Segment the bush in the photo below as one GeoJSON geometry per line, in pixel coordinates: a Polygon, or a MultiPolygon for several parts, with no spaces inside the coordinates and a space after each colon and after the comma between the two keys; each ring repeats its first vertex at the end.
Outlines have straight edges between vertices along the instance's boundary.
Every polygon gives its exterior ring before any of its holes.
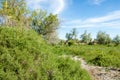
{"type": "Polygon", "coordinates": [[[120,65],[120,53],[119,55],[120,51],[120,46],[115,46],[117,47],[105,45],[77,45],[67,46],[61,45],[63,46],[57,46],[53,48],[54,53],[61,55],[63,54],[64,56],[64,54],[67,55],[71,55],[75,56],[73,55],[79,56],[86,60],[88,63],[93,64],[100,66],[106,66],[110,67],[110,66],[114,67],[118,67],[119,69],[120,65]]]}
{"type": "Polygon", "coordinates": [[[62,74],[61,75],[63,76],[63,80],[90,80],[90,76],[87,74],[85,70],[82,70],[78,64],[81,64],[79,62],[75,62],[72,60],[68,58],[67,59],[65,58],[61,59],[58,59],[59,64],[58,67],[62,74]]]}
{"type": "Polygon", "coordinates": [[[86,80],[90,80],[90,78],[87,73],[83,70],[80,69],[79,64],[77,64],[74,62],[70,60],[65,60],[67,59],[61,60],[63,59],[56,56],[58,55],[53,54],[53,50],[50,45],[49,47],[39,35],[38,37],[38,34],[31,30],[28,30],[13,28],[0,27],[0,80],[63,80],[67,79],[72,80],[85,80],[86,77],[86,75],[88,79],[86,80]],[[72,74],[72,78],[71,76],[72,74]],[[64,74],[66,75],[63,75],[64,74]]]}
{"type": "Polygon", "coordinates": [[[76,43],[72,40],[69,40],[68,42],[68,46],[71,46],[75,44],[76,43]]]}
{"type": "Polygon", "coordinates": [[[116,57],[112,55],[113,56],[109,55],[102,54],[100,55],[99,55],[95,58],[90,61],[92,63],[99,66],[102,66],[109,67],[107,66],[112,67],[120,67],[120,63],[119,58],[116,57]]]}

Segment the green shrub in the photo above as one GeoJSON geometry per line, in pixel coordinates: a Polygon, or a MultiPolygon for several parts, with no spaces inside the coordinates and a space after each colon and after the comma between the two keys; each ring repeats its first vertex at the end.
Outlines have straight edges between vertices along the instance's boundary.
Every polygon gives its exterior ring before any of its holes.
{"type": "Polygon", "coordinates": [[[63,54],[64,56],[64,54],[67,55],[74,55],[79,56],[86,60],[88,63],[97,65],[102,66],[107,66],[110,67],[108,66],[117,67],[119,68],[120,66],[120,46],[115,46],[117,47],[111,46],[108,47],[107,45],[77,45],[67,46],[61,45],[63,46],[58,46],[54,47],[54,53],[61,55],[63,54]],[[98,59],[97,61],[95,60],[98,59]]]}
{"type": "Polygon", "coordinates": [[[31,30],[28,30],[13,28],[0,27],[0,80],[66,80],[64,79],[73,80],[90,80],[90,78],[88,74],[84,70],[80,69],[80,66],[73,61],[69,60],[66,60],[58,57],[57,55],[53,54],[54,52],[53,50],[55,49],[45,43],[43,39],[35,32],[31,30]],[[67,68],[68,66],[68,70],[67,68]],[[71,76],[72,74],[72,78],[71,76]]]}
{"type": "Polygon", "coordinates": [[[68,42],[68,46],[71,46],[75,44],[76,43],[72,40],[69,40],[68,42]]]}
{"type": "Polygon", "coordinates": [[[59,72],[60,70],[62,74],[61,75],[63,76],[63,80],[90,80],[91,78],[90,77],[85,70],[82,70],[78,64],[81,64],[79,62],[75,62],[72,60],[68,58],[67,59],[65,58],[61,59],[58,59],[59,64],[58,65],[59,72]]]}
{"type": "Polygon", "coordinates": [[[103,54],[100,54],[102,55],[99,55],[95,58],[90,61],[92,63],[99,66],[103,66],[108,67],[108,66],[113,67],[120,67],[120,63],[119,58],[116,57],[112,55],[113,56],[109,55],[105,54],[107,55],[103,54]]]}

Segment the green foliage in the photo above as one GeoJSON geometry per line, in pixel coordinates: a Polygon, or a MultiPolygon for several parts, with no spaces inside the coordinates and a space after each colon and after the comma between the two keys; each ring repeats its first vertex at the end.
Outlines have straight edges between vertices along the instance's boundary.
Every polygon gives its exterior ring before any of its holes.
{"type": "Polygon", "coordinates": [[[111,39],[108,33],[107,35],[105,32],[99,31],[97,34],[97,39],[96,39],[99,45],[100,44],[107,44],[111,43],[111,39]]]}
{"type": "Polygon", "coordinates": [[[25,15],[28,15],[29,11],[26,7],[26,5],[25,0],[2,0],[0,3],[1,7],[0,8],[0,17],[4,18],[1,20],[5,20],[3,22],[5,23],[1,25],[12,27],[14,26],[25,27],[29,27],[30,18],[29,18],[25,15]]]}
{"type": "Polygon", "coordinates": [[[57,39],[57,36],[55,35],[56,33],[56,29],[58,29],[59,23],[59,21],[57,15],[53,15],[52,13],[47,16],[46,12],[45,12],[41,10],[36,10],[38,11],[33,11],[32,16],[33,16],[32,19],[32,25],[31,25],[34,30],[39,34],[43,35],[44,39],[45,39],[51,42],[51,40],[52,40],[55,39],[53,40],[57,39]]]}
{"type": "Polygon", "coordinates": [[[25,0],[3,0],[1,1],[0,2],[0,26],[14,27],[18,27],[18,26],[22,28],[30,29],[32,26],[32,30],[33,29],[38,33],[44,37],[44,39],[48,41],[48,42],[54,44],[52,43],[57,43],[58,41],[58,39],[56,31],[58,29],[59,25],[59,23],[60,23],[58,18],[57,15],[53,15],[52,13],[48,14],[44,11],[40,10],[31,11],[29,8],[28,10],[25,0]]]}
{"type": "Polygon", "coordinates": [[[99,55],[93,59],[89,61],[91,62],[89,63],[92,63],[99,66],[102,66],[109,67],[107,66],[112,67],[120,67],[120,62],[119,57],[117,57],[113,55],[103,54],[101,54],[99,55]]]}
{"type": "Polygon", "coordinates": [[[105,45],[107,46],[103,45],[75,45],[69,46],[63,45],[65,46],[61,45],[63,46],[56,46],[54,50],[54,53],[62,55],[62,54],[69,55],[76,55],[81,57],[87,61],[88,63],[100,66],[114,67],[118,67],[119,69],[120,65],[120,46],[115,46],[117,47],[111,46],[107,47],[109,46],[105,45]]]}
{"type": "Polygon", "coordinates": [[[88,75],[86,71],[85,71],[80,68],[79,64],[69,59],[66,59],[59,57],[55,54],[53,54],[55,49],[54,47],[47,45],[41,37],[35,32],[31,30],[28,30],[16,28],[12,28],[0,27],[0,80],[66,80],[64,79],[71,80],[91,80],[89,75],[88,75]]]}
{"type": "Polygon", "coordinates": [[[92,40],[90,32],[88,35],[86,30],[81,36],[82,37],[80,37],[82,42],[86,43],[90,43],[92,40]]]}
{"type": "Polygon", "coordinates": [[[120,36],[119,35],[115,35],[117,36],[113,39],[113,42],[116,44],[114,45],[119,45],[120,43],[120,36]]]}
{"type": "Polygon", "coordinates": [[[72,40],[70,40],[66,43],[68,43],[68,46],[74,45],[76,43],[72,40]]]}
{"type": "Polygon", "coordinates": [[[44,30],[44,26],[43,23],[46,16],[46,12],[41,10],[35,10],[37,11],[33,11],[32,14],[32,21],[31,25],[34,30],[40,34],[43,34],[44,30]]]}
{"type": "Polygon", "coordinates": [[[66,36],[67,40],[72,40],[72,34],[70,33],[66,33],[66,36]]]}
{"type": "Polygon", "coordinates": [[[58,60],[59,64],[58,67],[62,74],[61,75],[63,76],[63,80],[91,80],[89,75],[85,73],[87,72],[85,70],[81,70],[79,65],[77,64],[81,64],[79,62],[75,62],[72,60],[68,58],[67,59],[65,58],[61,59],[58,60]]]}
{"type": "Polygon", "coordinates": [[[70,33],[66,33],[66,39],[69,40],[76,40],[77,35],[77,31],[76,28],[73,28],[71,32],[70,33]]]}

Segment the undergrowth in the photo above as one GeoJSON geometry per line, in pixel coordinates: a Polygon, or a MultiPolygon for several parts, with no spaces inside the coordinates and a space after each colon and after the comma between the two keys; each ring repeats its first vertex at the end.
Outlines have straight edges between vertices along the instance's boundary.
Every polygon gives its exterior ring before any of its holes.
{"type": "MultiPolygon", "coordinates": [[[[27,30],[16,28],[14,28],[0,27],[0,80],[91,80],[90,77],[86,71],[80,68],[80,63],[75,62],[70,59],[69,59],[58,57],[58,53],[62,51],[54,51],[56,48],[50,46],[46,44],[46,42],[42,39],[40,35],[39,35],[35,32],[31,30],[27,30]]],[[[62,53],[64,52],[63,50],[62,53]]]]}
{"type": "Polygon", "coordinates": [[[120,68],[120,46],[115,46],[99,45],[74,45],[70,46],[64,45],[60,46],[62,45],[58,45],[54,47],[54,53],[61,55],[73,55],[77,56],[76,55],[81,57],[86,60],[89,64],[92,64],[100,66],[111,67],[120,68]]]}

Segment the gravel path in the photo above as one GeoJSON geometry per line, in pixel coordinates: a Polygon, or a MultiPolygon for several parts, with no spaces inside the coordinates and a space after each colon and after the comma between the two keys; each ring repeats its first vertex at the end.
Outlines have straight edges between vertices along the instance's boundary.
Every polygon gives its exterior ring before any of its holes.
{"type": "MultiPolygon", "coordinates": [[[[87,70],[90,75],[91,76],[93,80],[120,80],[120,69],[115,69],[103,67],[96,66],[92,65],[89,65],[85,62],[86,61],[81,58],[76,56],[74,57],[70,56],[69,57],[73,58],[72,59],[76,61],[80,61],[81,63],[81,67],[86,70],[87,70]]],[[[63,56],[66,57],[67,57],[69,56],[63,56]]]]}

